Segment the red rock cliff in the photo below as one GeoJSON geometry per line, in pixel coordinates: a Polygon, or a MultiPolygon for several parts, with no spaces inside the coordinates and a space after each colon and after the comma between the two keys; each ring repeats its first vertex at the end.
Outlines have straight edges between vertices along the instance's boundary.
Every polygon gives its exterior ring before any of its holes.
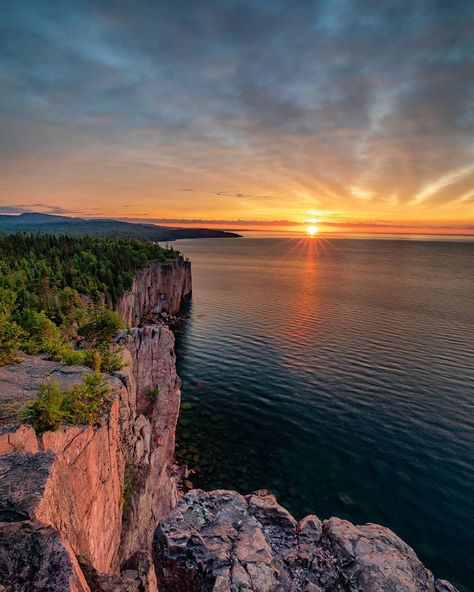
{"type": "Polygon", "coordinates": [[[138,326],[142,320],[152,321],[162,312],[174,315],[178,313],[184,299],[190,296],[192,291],[191,274],[191,265],[189,261],[179,259],[163,263],[153,263],[137,273],[132,286],[120,299],[116,306],[116,311],[128,326],[138,326]]]}
{"type": "MultiPolygon", "coordinates": [[[[175,370],[174,336],[165,325],[146,325],[119,336],[127,365],[124,370],[110,377],[113,393],[110,409],[97,426],[71,426],[37,436],[32,428],[25,425],[3,427],[0,435],[0,590],[120,590],[154,590],[156,586],[150,559],[152,537],[157,521],[175,505],[177,496],[172,470],[175,440],[175,429],[180,405],[180,382],[175,370]],[[24,562],[27,555],[32,569],[20,571],[18,562],[24,562]],[[52,575],[45,566],[54,561],[57,565],[56,576],[52,575]],[[126,576],[116,578],[124,567],[126,576]],[[12,539],[18,552],[12,553],[12,539]]],[[[190,263],[178,260],[161,264],[153,264],[138,274],[131,291],[124,295],[117,308],[126,323],[149,319],[159,312],[177,313],[182,300],[191,293],[190,263]]],[[[68,384],[80,380],[84,370],[28,357],[25,373],[20,365],[3,368],[2,389],[14,384],[17,395],[24,389],[27,398],[42,379],[42,364],[52,378],[68,384]]]]}

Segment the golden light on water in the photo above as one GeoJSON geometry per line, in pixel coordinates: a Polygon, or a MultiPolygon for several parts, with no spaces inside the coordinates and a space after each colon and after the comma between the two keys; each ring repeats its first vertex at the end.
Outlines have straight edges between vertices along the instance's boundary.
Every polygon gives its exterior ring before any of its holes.
{"type": "Polygon", "coordinates": [[[306,232],[312,237],[313,237],[318,234],[319,230],[320,229],[316,226],[309,226],[306,228],[306,232]]]}

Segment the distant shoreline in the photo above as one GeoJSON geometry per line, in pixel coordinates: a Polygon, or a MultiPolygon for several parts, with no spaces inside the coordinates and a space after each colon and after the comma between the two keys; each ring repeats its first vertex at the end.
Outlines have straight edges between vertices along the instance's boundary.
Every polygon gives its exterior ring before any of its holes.
{"type": "Polygon", "coordinates": [[[170,242],[180,239],[211,238],[239,238],[239,234],[216,229],[157,226],[153,224],[133,223],[110,219],[89,219],[52,215],[34,212],[17,215],[0,215],[0,234],[9,234],[21,232],[36,234],[66,235],[75,237],[86,236],[93,236],[105,238],[127,238],[157,242],[170,242]]]}

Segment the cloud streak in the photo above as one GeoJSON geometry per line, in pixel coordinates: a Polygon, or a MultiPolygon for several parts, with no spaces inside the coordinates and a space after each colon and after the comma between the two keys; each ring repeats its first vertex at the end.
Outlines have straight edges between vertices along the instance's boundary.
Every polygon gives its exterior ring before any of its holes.
{"type": "Polygon", "coordinates": [[[7,205],[0,204],[0,214],[13,214],[11,215],[33,212],[40,212],[50,214],[63,215],[74,214],[78,212],[76,211],[56,205],[51,205],[40,203],[33,203],[29,204],[7,205]]]}

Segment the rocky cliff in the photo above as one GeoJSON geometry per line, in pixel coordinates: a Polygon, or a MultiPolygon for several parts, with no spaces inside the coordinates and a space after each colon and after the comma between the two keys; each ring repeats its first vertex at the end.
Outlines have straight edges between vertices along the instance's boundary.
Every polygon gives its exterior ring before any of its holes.
{"type": "Polygon", "coordinates": [[[455,592],[455,588],[447,582],[438,580],[423,566],[412,549],[388,529],[374,524],[356,526],[344,520],[333,518],[322,522],[313,514],[298,522],[266,491],[243,496],[234,491],[220,491],[207,492],[196,490],[187,494],[167,517],[163,518],[156,531],[154,546],[154,560],[160,590],[171,592],[193,591],[239,592],[455,592]]]}
{"type": "MultiPolygon", "coordinates": [[[[167,326],[147,324],[140,328],[134,328],[118,337],[126,363],[124,370],[109,377],[111,392],[109,409],[96,426],[69,426],[39,435],[28,425],[17,425],[18,414],[8,414],[0,433],[0,590],[16,591],[45,590],[154,590],[156,586],[150,558],[151,542],[157,521],[175,505],[177,496],[173,467],[175,430],[180,400],[180,382],[176,374],[173,335],[167,326]]],[[[117,308],[127,322],[139,323],[152,320],[154,314],[167,311],[171,314],[178,312],[182,301],[191,291],[190,264],[178,260],[161,264],[153,264],[138,274],[130,292],[124,295],[117,308]]],[[[4,367],[0,371],[1,398],[9,410],[17,402],[28,402],[45,375],[67,387],[80,381],[86,369],[71,367],[29,356],[21,364],[4,367]]]]}
{"type": "Polygon", "coordinates": [[[142,320],[152,321],[162,312],[174,315],[178,313],[184,299],[190,296],[192,291],[191,278],[191,265],[189,261],[179,259],[163,263],[154,263],[138,272],[133,282],[132,288],[121,297],[116,306],[116,311],[128,326],[138,326],[142,320]]]}

